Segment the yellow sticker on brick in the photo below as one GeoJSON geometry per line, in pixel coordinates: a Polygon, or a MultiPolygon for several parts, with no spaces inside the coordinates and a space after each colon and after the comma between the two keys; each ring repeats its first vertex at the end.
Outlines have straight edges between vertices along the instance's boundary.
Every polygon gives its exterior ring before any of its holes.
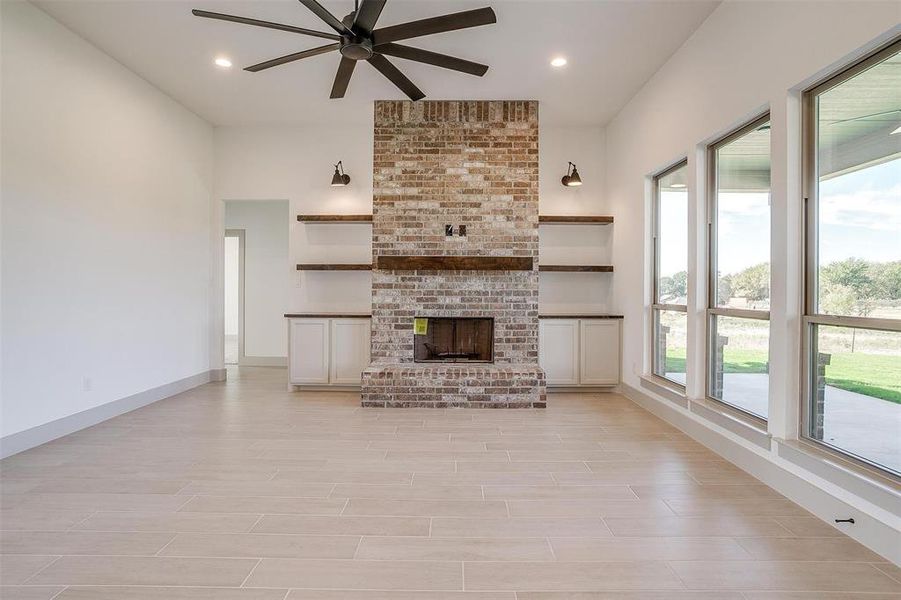
{"type": "Polygon", "coordinates": [[[414,318],[414,335],[426,335],[428,326],[428,318],[414,318]]]}

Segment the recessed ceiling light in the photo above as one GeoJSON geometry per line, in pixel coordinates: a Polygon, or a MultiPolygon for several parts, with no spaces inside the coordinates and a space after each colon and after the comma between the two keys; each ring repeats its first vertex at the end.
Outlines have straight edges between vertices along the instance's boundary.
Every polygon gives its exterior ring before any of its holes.
{"type": "Polygon", "coordinates": [[[567,59],[563,57],[557,57],[552,59],[550,64],[554,67],[562,67],[566,65],[567,63],[567,59]]]}
{"type": "Polygon", "coordinates": [[[222,57],[217,57],[214,61],[215,65],[222,68],[228,68],[232,67],[232,62],[228,58],[222,57]]]}
{"type": "Polygon", "coordinates": [[[674,183],[670,186],[673,188],[679,189],[687,187],[686,186],[686,184],[682,183],[674,183]]]}

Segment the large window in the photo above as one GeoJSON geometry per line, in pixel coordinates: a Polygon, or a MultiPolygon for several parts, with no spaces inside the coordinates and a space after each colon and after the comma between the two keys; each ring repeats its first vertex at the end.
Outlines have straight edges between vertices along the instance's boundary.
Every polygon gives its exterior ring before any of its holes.
{"type": "Polygon", "coordinates": [[[652,373],[680,386],[685,386],[686,367],[687,301],[687,276],[688,256],[687,223],[688,212],[687,163],[683,162],[655,176],[654,182],[653,225],[653,245],[654,257],[652,319],[652,373]]]}
{"type": "Polygon", "coordinates": [[[768,408],[770,261],[770,126],[768,117],[763,117],[709,147],[710,174],[709,223],[709,260],[707,382],[707,396],[765,420],[768,408]]]}
{"type": "Polygon", "coordinates": [[[805,340],[805,415],[802,433],[807,438],[894,473],[901,473],[901,41],[889,47],[805,94],[805,175],[807,203],[807,244],[805,340]]]}

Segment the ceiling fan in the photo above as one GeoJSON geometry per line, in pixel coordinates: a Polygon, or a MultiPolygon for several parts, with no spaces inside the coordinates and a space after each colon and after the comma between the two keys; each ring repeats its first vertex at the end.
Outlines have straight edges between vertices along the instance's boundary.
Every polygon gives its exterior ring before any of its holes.
{"type": "Polygon", "coordinates": [[[336,32],[334,33],[317,31],[290,25],[195,9],[191,12],[196,16],[234,22],[327,39],[334,43],[290,54],[246,67],[245,71],[256,72],[309,57],[338,50],[341,57],[330,95],[332,99],[344,97],[357,62],[363,60],[368,62],[415,102],[426,95],[385,57],[390,56],[411,60],[479,76],[484,75],[489,66],[470,61],[401,44],[395,42],[422,36],[496,23],[496,15],[490,7],[459,12],[376,29],[375,26],[387,0],[355,0],[355,10],[340,20],[327,11],[317,0],[298,0],[336,32]]]}

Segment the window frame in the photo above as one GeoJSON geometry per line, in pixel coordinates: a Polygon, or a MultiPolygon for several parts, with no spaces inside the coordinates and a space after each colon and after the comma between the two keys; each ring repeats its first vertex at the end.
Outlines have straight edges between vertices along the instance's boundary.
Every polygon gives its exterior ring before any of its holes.
{"type": "Polygon", "coordinates": [[[770,323],[770,310],[740,309],[717,306],[718,226],[718,177],[717,150],[751,132],[771,121],[770,111],[766,111],[738,128],[708,145],[706,150],[707,168],[707,200],[706,204],[707,220],[707,295],[705,339],[705,398],[729,410],[765,429],[768,418],[756,414],[736,405],[712,396],[711,391],[716,370],[712,368],[715,327],[713,325],[717,316],[760,320],[770,323]]]}
{"type": "MultiPolygon", "coordinates": [[[[688,158],[684,157],[652,176],[652,229],[651,236],[653,263],[652,268],[652,280],[651,301],[649,309],[650,319],[650,371],[649,376],[663,385],[674,388],[684,395],[686,389],[685,385],[657,373],[657,316],[664,311],[685,313],[687,320],[688,310],[687,298],[685,305],[665,303],[659,302],[660,254],[659,250],[660,224],[660,180],[670,174],[682,168],[688,168],[688,158]]],[[[686,264],[686,274],[690,264],[686,264]]],[[[686,228],[687,224],[688,213],[686,214],[686,228]]]]}
{"type": "Polygon", "coordinates": [[[803,212],[802,216],[803,254],[801,340],[801,364],[800,407],[797,432],[800,441],[869,471],[873,470],[896,481],[901,481],[901,475],[887,467],[842,448],[811,436],[814,401],[812,380],[816,373],[813,352],[816,347],[816,330],[819,325],[894,332],[901,333],[901,320],[824,314],[818,311],[819,231],[818,191],[819,185],[817,150],[818,121],[816,99],[823,93],[851,79],[876,64],[901,51],[901,38],[896,38],[868,55],[803,91],[801,96],[802,154],[801,159],[803,212]]]}

